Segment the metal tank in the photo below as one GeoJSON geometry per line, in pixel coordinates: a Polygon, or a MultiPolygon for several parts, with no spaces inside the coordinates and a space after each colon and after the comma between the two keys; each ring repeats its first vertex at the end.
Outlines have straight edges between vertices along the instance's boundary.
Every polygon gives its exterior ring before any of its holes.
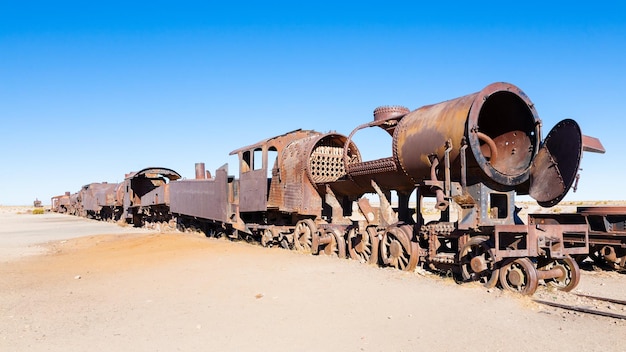
{"type": "Polygon", "coordinates": [[[355,161],[344,155],[345,168],[350,178],[366,189],[372,179],[384,189],[410,193],[417,185],[430,185],[434,193],[444,192],[448,199],[456,195],[458,203],[475,202],[467,191],[467,186],[486,187],[499,192],[514,191],[518,194],[529,194],[545,207],[555,205],[563,198],[575,180],[583,150],[604,152],[598,140],[582,135],[576,121],[564,120],[557,124],[545,140],[541,140],[541,123],[533,103],[521,89],[509,83],[498,82],[489,85],[478,92],[436,104],[424,106],[412,111],[399,107],[385,107],[377,109],[373,122],[360,126],[350,134],[349,140],[357,130],[369,127],[381,127],[393,136],[391,157],[370,161],[355,161]],[[594,147],[588,142],[598,142],[594,147]]]}
{"type": "MultiPolygon", "coordinates": [[[[460,165],[460,147],[467,144],[470,152],[466,155],[470,181],[474,183],[481,181],[495,185],[499,188],[509,189],[528,180],[531,163],[539,148],[540,136],[540,122],[534,106],[528,97],[516,86],[506,83],[493,83],[479,92],[437,104],[422,107],[408,114],[399,122],[394,134],[393,143],[394,156],[405,173],[416,181],[430,179],[432,159],[444,160],[446,148],[451,148],[449,157],[452,165],[460,165]]],[[[452,174],[452,179],[460,180],[461,176],[459,172],[452,174]]],[[[452,170],[460,170],[452,166],[452,170]]]]}

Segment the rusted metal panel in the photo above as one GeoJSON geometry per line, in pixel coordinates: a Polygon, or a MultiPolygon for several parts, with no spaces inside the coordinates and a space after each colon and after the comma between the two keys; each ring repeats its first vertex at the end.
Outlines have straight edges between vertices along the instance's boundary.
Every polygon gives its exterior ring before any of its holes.
{"type": "Polygon", "coordinates": [[[529,232],[529,238],[535,238],[538,243],[538,247],[549,251],[550,256],[556,258],[561,258],[567,255],[576,255],[589,253],[589,231],[586,216],[575,213],[550,213],[548,214],[529,214],[528,218],[529,232]]]}
{"type": "Polygon", "coordinates": [[[248,151],[252,150],[266,146],[270,146],[276,148],[276,150],[280,152],[282,149],[292,141],[308,137],[313,135],[317,135],[321,133],[315,131],[309,130],[304,130],[299,129],[277,136],[263,140],[254,144],[243,147],[238,149],[231,152],[230,155],[238,154],[244,151],[248,151]]]}
{"type": "Polygon", "coordinates": [[[495,246],[494,250],[496,258],[520,257],[537,256],[538,252],[536,237],[534,238],[528,236],[529,230],[528,225],[497,225],[494,229],[495,246]]]}
{"type": "Polygon", "coordinates": [[[586,254],[589,249],[586,235],[587,233],[587,227],[583,224],[551,224],[547,225],[525,226],[527,225],[499,225],[495,227],[495,253],[497,258],[547,256],[550,258],[563,258],[567,255],[571,255],[586,254]],[[571,238],[575,235],[579,240],[581,245],[571,245],[571,238]]]}
{"type": "Polygon", "coordinates": [[[281,194],[276,193],[271,201],[277,202],[269,205],[289,213],[299,213],[307,215],[316,215],[321,214],[321,198],[315,189],[311,184],[306,173],[306,166],[308,159],[306,152],[310,141],[317,138],[317,136],[311,136],[304,139],[294,141],[287,146],[279,156],[279,178],[282,185],[280,188],[281,194]],[[314,198],[317,193],[317,199],[314,198]]]}
{"type": "MultiPolygon", "coordinates": [[[[296,130],[285,134],[267,139],[252,145],[235,150],[231,154],[238,154],[240,163],[240,178],[239,185],[240,191],[237,200],[240,212],[263,212],[270,208],[290,212],[290,209],[285,209],[284,203],[286,186],[291,178],[284,179],[281,175],[281,171],[290,166],[283,166],[284,151],[292,142],[310,138],[321,134],[317,132],[308,130],[296,130]],[[268,172],[270,165],[267,154],[270,150],[276,152],[278,156],[276,163],[272,168],[272,177],[268,179],[268,172]],[[260,169],[254,169],[258,164],[253,159],[258,156],[253,153],[260,150],[263,160],[260,169]],[[283,184],[283,180],[288,181],[283,184]]],[[[294,213],[299,209],[292,209],[294,213]]]]}
{"type": "Polygon", "coordinates": [[[602,144],[600,140],[597,138],[585,135],[583,135],[582,138],[583,147],[583,151],[590,152],[601,153],[605,153],[605,149],[602,144]]]}
{"type": "Polygon", "coordinates": [[[153,189],[142,196],[141,195],[140,202],[141,206],[159,205],[164,204],[169,204],[169,184],[164,184],[153,189]]]}
{"type": "Polygon", "coordinates": [[[577,208],[577,212],[586,215],[596,215],[605,216],[618,215],[626,217],[626,206],[581,206],[577,208]]]}
{"type": "Polygon", "coordinates": [[[556,205],[565,196],[576,179],[583,150],[582,136],[579,126],[574,120],[566,119],[555,125],[546,138],[540,150],[533,161],[530,176],[530,184],[529,195],[535,199],[542,207],[550,207],[556,205]]]}
{"type": "Polygon", "coordinates": [[[267,211],[268,180],[266,170],[262,169],[245,172],[241,174],[240,181],[240,187],[239,208],[240,212],[248,212],[267,211]]]}
{"type": "Polygon", "coordinates": [[[476,203],[477,207],[482,210],[476,214],[478,223],[482,226],[507,225],[511,225],[515,224],[515,216],[514,211],[515,207],[514,198],[514,192],[500,192],[490,189],[483,184],[477,184],[467,187],[467,192],[476,203]]]}
{"type": "Polygon", "coordinates": [[[298,212],[302,211],[303,199],[303,183],[290,182],[292,183],[284,183],[283,205],[278,208],[281,210],[287,212],[298,212]]]}
{"type": "Polygon", "coordinates": [[[114,207],[116,203],[116,199],[115,192],[118,186],[116,183],[108,183],[104,182],[102,183],[93,183],[83,186],[80,192],[82,205],[84,210],[98,213],[104,207],[114,207]]]}
{"type": "Polygon", "coordinates": [[[223,167],[217,170],[215,174],[215,178],[208,179],[186,180],[179,180],[170,184],[170,204],[171,212],[175,214],[182,214],[198,218],[205,219],[227,223],[229,216],[229,193],[227,169],[223,167]]]}
{"type": "Polygon", "coordinates": [[[567,255],[587,254],[589,250],[588,241],[588,233],[586,224],[553,224],[544,226],[538,225],[529,227],[529,238],[537,238],[537,244],[538,248],[545,250],[551,258],[563,258],[567,255]],[[582,246],[567,246],[568,242],[564,239],[573,235],[578,235],[584,241],[582,246]]]}

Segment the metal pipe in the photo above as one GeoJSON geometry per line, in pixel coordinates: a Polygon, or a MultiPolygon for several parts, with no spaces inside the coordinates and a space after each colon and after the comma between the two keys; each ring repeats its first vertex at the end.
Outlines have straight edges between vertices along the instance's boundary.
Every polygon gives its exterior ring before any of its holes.
{"type": "MultiPolygon", "coordinates": [[[[436,200],[437,200],[435,208],[443,211],[448,207],[448,203],[445,199],[444,193],[441,187],[433,186],[436,194],[436,200]]],[[[431,181],[438,181],[436,173],[436,169],[439,164],[438,158],[434,157],[432,161],[431,168],[431,181]]]]}
{"type": "Polygon", "coordinates": [[[462,140],[462,145],[460,149],[460,154],[461,176],[461,184],[463,191],[464,192],[465,192],[467,185],[467,175],[466,154],[467,144],[466,139],[464,136],[462,140]]]}
{"type": "Polygon", "coordinates": [[[493,165],[497,163],[497,155],[498,157],[497,147],[494,141],[488,136],[484,133],[480,132],[475,132],[477,136],[480,140],[485,142],[488,146],[490,150],[490,156],[489,163],[493,165]]]}
{"type": "Polygon", "coordinates": [[[453,141],[449,140],[446,143],[446,147],[444,159],[445,171],[444,169],[445,181],[444,179],[445,185],[445,194],[446,198],[451,196],[451,190],[450,169],[450,152],[452,149],[452,142],[453,141]]]}
{"type": "Polygon", "coordinates": [[[548,270],[538,270],[537,272],[537,276],[539,280],[552,279],[558,278],[561,279],[565,278],[566,273],[565,272],[562,268],[558,267],[548,270]]]}

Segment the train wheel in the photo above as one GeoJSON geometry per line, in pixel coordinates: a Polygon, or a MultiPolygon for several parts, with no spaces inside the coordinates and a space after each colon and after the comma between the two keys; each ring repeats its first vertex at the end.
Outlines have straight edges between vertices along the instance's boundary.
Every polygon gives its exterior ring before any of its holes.
{"type": "Polygon", "coordinates": [[[383,264],[387,266],[391,266],[404,271],[411,271],[416,268],[419,254],[418,244],[411,241],[409,235],[397,227],[390,227],[384,234],[380,244],[380,253],[383,264]]]}
{"type": "Polygon", "coordinates": [[[556,288],[562,291],[568,292],[575,288],[578,285],[581,275],[579,267],[575,260],[568,256],[564,258],[552,261],[551,263],[544,267],[546,271],[547,270],[558,268],[563,271],[563,275],[557,278],[545,279],[546,284],[556,288]]]}
{"type": "Polygon", "coordinates": [[[500,268],[500,282],[503,288],[512,291],[525,295],[532,295],[536,290],[538,286],[538,278],[537,271],[532,262],[527,258],[520,258],[508,261],[500,268]]]}
{"type": "Polygon", "coordinates": [[[348,233],[348,237],[347,241],[348,247],[348,251],[351,259],[356,260],[362,263],[372,263],[372,253],[377,254],[376,252],[373,252],[373,241],[372,236],[367,230],[365,233],[359,232],[357,228],[351,228],[348,233]]]}
{"type": "Polygon", "coordinates": [[[367,228],[367,231],[370,237],[372,249],[372,254],[369,261],[370,264],[375,264],[375,265],[379,264],[380,260],[380,251],[379,249],[380,239],[383,236],[379,236],[377,232],[377,228],[374,226],[367,228]]]}
{"type": "Polygon", "coordinates": [[[346,254],[346,247],[345,240],[343,234],[340,230],[336,229],[330,229],[326,231],[324,236],[320,238],[323,242],[328,242],[322,244],[323,248],[319,253],[331,256],[336,256],[340,258],[345,258],[346,254]]]}
{"type": "Polygon", "coordinates": [[[289,239],[285,236],[283,236],[280,240],[279,245],[280,243],[281,248],[286,249],[292,249],[292,247],[290,244],[289,239]]]}
{"type": "Polygon", "coordinates": [[[499,269],[496,269],[496,261],[494,251],[490,246],[488,241],[488,237],[478,236],[470,239],[462,248],[460,252],[459,258],[461,269],[461,273],[464,281],[480,281],[485,287],[490,288],[495,287],[498,281],[499,275],[499,269]]]}
{"type": "Polygon", "coordinates": [[[261,245],[264,247],[271,247],[275,244],[275,239],[279,237],[278,236],[276,229],[273,227],[271,227],[264,230],[261,237],[261,245]]]}
{"type": "Polygon", "coordinates": [[[305,219],[297,222],[294,232],[294,246],[297,251],[312,252],[312,241],[313,237],[317,232],[317,227],[313,221],[309,219],[305,219]]]}

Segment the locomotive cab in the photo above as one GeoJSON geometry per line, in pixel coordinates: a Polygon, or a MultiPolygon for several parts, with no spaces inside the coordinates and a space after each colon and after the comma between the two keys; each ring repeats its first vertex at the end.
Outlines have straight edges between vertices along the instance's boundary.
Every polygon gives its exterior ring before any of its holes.
{"type": "Polygon", "coordinates": [[[289,179],[281,176],[281,172],[285,172],[285,169],[291,170],[293,165],[283,165],[281,157],[288,145],[293,142],[321,134],[310,130],[296,130],[282,135],[267,139],[231,152],[230,155],[237,155],[239,160],[239,179],[234,200],[240,217],[247,223],[265,224],[269,218],[279,223],[290,221],[289,217],[290,209],[285,209],[284,205],[289,199],[291,189],[284,183],[289,179]]]}

